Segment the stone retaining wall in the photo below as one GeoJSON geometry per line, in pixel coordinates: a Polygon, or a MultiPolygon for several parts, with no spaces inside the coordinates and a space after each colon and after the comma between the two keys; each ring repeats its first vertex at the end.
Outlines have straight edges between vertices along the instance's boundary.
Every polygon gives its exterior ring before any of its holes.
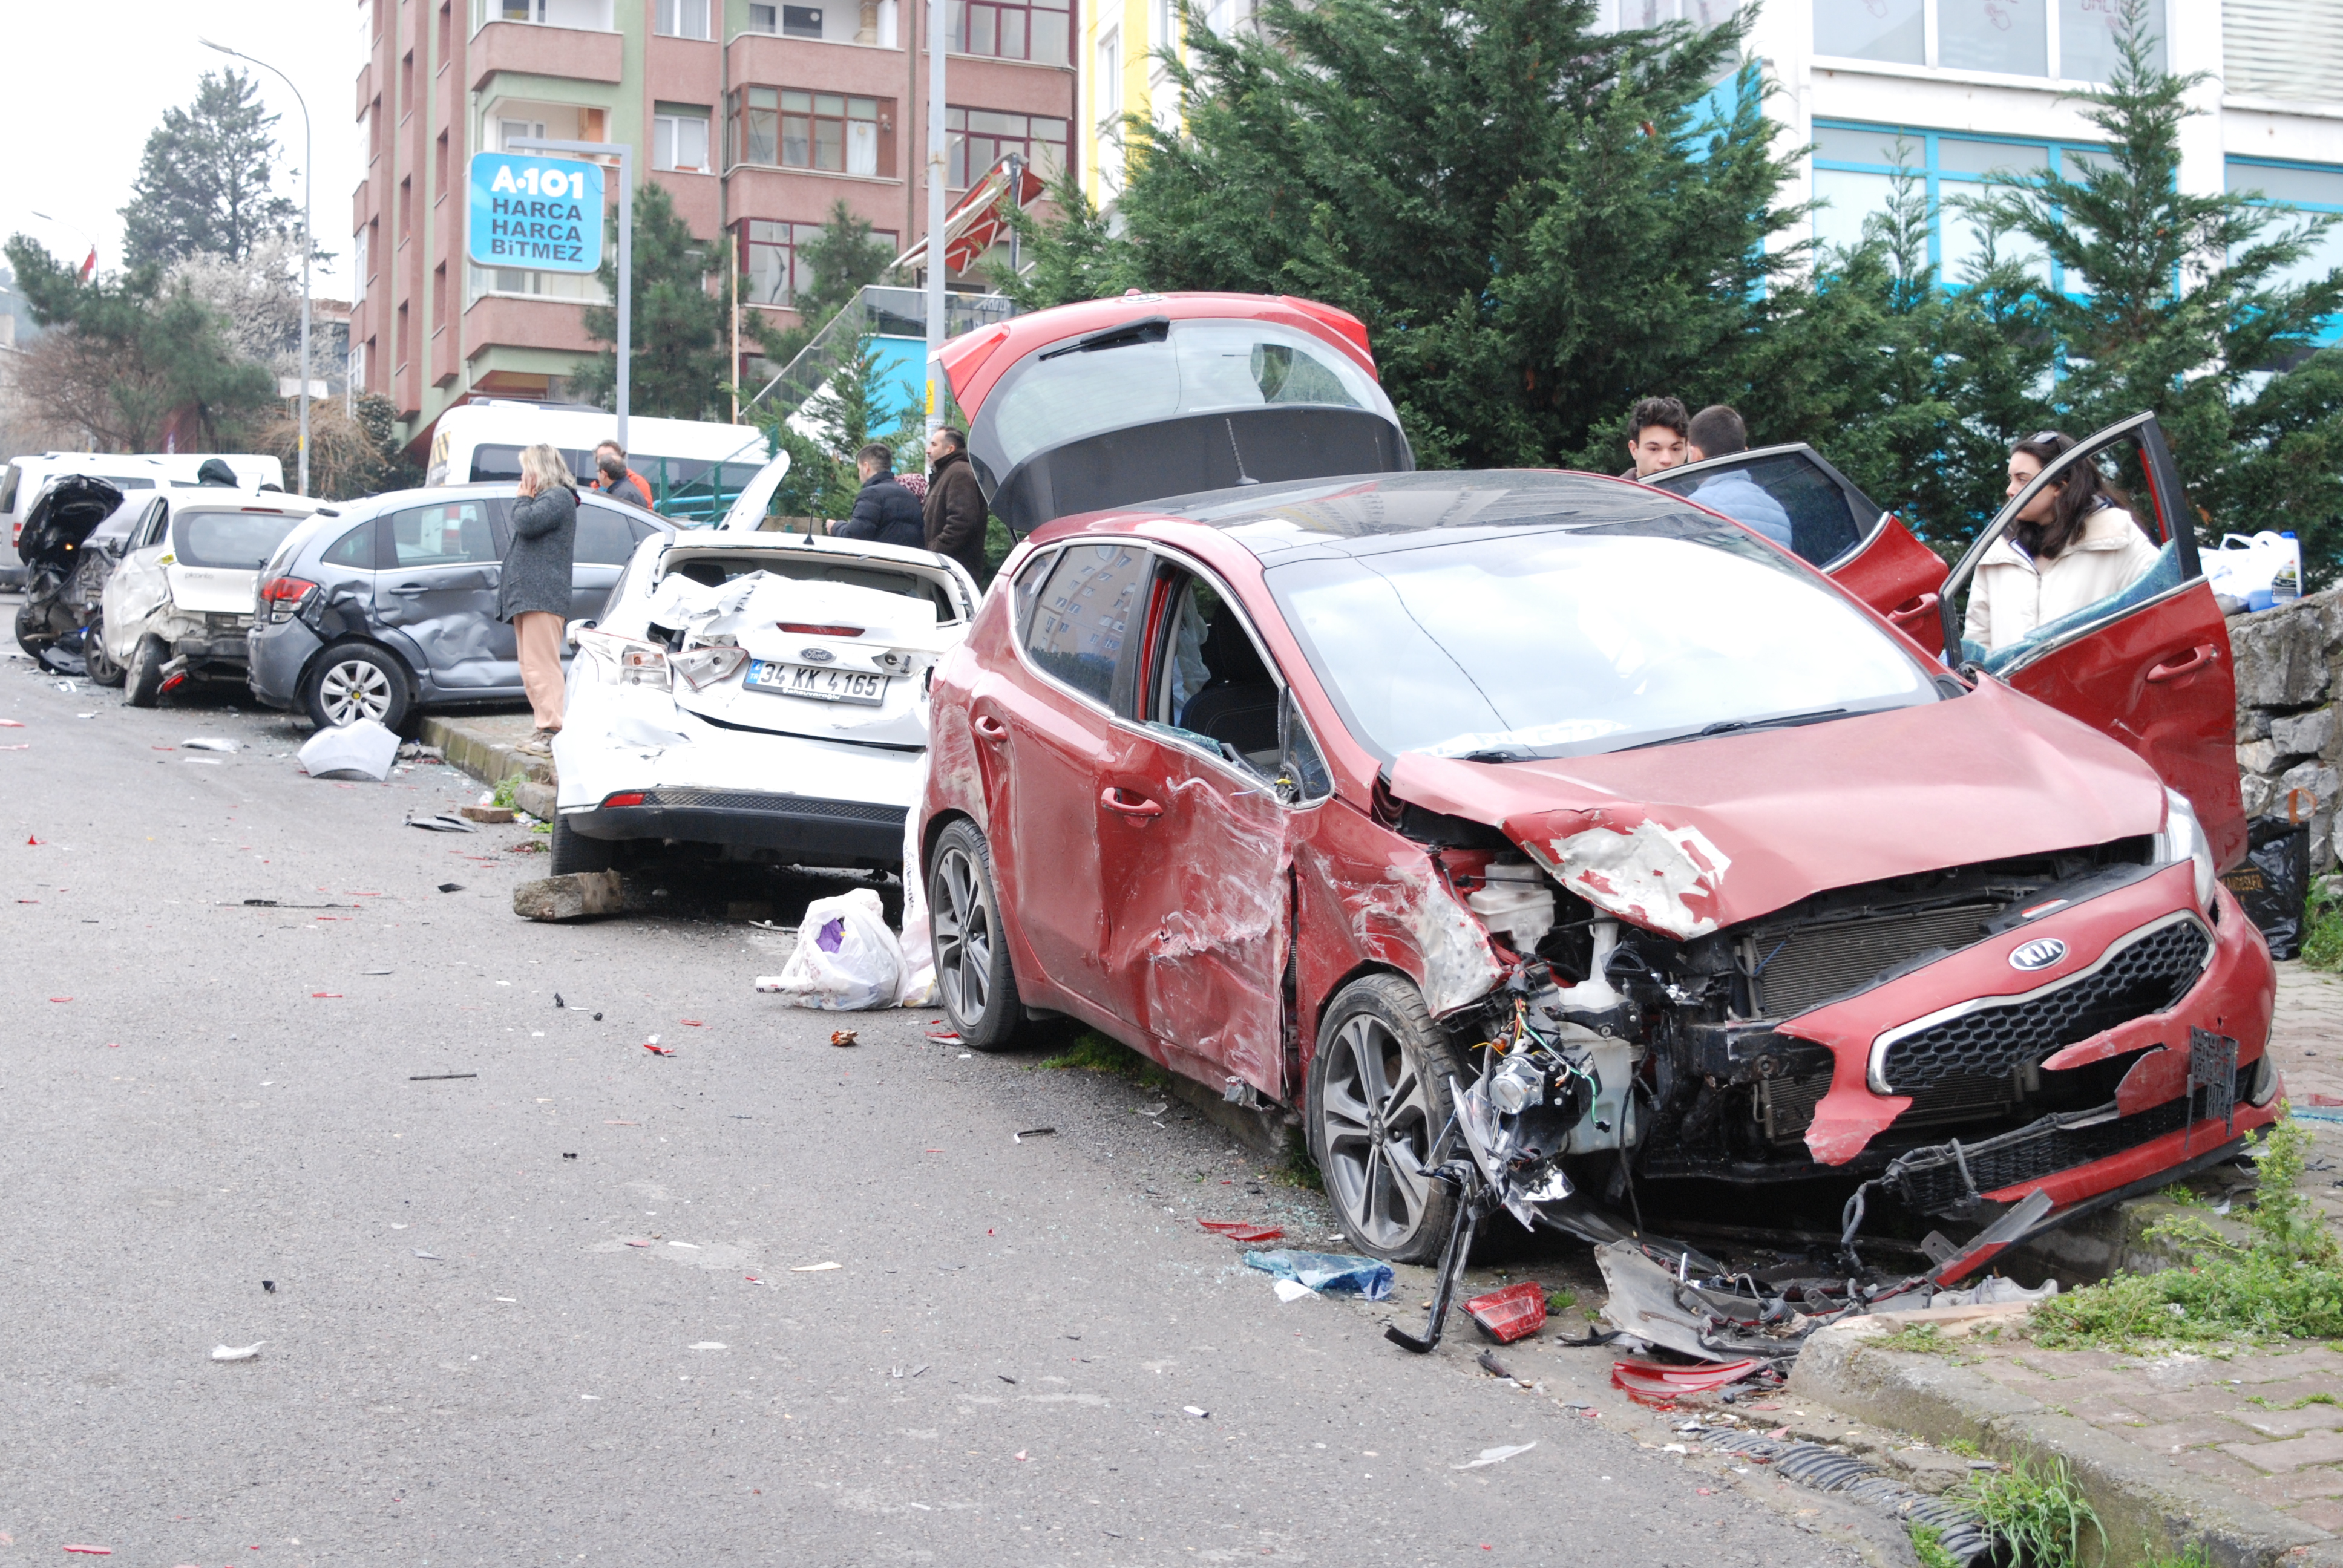
{"type": "Polygon", "coordinates": [[[2244,806],[2248,819],[2276,814],[2310,821],[2313,870],[2332,870],[2338,863],[2336,809],[2343,786],[2343,729],[2334,704],[2343,690],[2343,588],[2338,587],[2267,611],[2233,617],[2228,621],[2237,689],[2237,749],[2244,806]]]}

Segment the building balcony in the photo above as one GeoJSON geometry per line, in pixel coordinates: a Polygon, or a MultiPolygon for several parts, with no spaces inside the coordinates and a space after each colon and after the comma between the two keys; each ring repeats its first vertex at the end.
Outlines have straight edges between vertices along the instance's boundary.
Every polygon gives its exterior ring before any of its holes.
{"type": "Polygon", "coordinates": [[[498,20],[483,25],[471,42],[468,57],[471,90],[483,90],[493,76],[499,73],[616,85],[623,79],[624,41],[620,34],[544,24],[498,20]]]}

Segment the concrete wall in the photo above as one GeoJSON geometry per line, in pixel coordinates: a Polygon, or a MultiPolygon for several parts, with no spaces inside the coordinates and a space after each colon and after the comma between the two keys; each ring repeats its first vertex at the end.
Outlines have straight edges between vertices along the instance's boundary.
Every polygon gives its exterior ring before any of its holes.
{"type": "Polygon", "coordinates": [[[2343,724],[2338,719],[2338,667],[2343,667],[2343,587],[2266,611],[2232,618],[2227,625],[2235,657],[2238,704],[2237,741],[2243,799],[2247,818],[2293,814],[2312,823],[2313,869],[2321,872],[2336,869],[2338,858],[2335,838],[2337,800],[2343,792],[2343,724]]]}

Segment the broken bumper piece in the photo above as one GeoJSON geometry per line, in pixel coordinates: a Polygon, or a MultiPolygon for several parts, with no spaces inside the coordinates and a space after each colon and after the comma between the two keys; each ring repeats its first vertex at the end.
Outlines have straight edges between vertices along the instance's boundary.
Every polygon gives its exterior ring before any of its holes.
{"type": "Polygon", "coordinates": [[[676,787],[618,793],[614,799],[626,802],[564,815],[572,830],[598,840],[664,839],[752,847],[787,854],[809,854],[876,862],[894,862],[901,855],[906,808],[870,802],[827,799],[774,793],[676,787]]]}

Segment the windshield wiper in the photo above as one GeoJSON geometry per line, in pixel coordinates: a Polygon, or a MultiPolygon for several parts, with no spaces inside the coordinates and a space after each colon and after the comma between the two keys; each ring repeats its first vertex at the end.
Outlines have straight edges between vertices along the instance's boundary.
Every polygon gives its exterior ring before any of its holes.
{"type": "Polygon", "coordinates": [[[1457,759],[1481,763],[1511,763],[1537,759],[1542,753],[1525,747],[1509,744],[1484,748],[1463,754],[1457,759]]]}
{"type": "Polygon", "coordinates": [[[1693,739],[1759,729],[1795,727],[1845,715],[1850,710],[1841,707],[1801,713],[1751,719],[1728,719],[1715,721],[1695,731],[1689,731],[1621,749],[1626,750],[1645,749],[1693,739]]]}

